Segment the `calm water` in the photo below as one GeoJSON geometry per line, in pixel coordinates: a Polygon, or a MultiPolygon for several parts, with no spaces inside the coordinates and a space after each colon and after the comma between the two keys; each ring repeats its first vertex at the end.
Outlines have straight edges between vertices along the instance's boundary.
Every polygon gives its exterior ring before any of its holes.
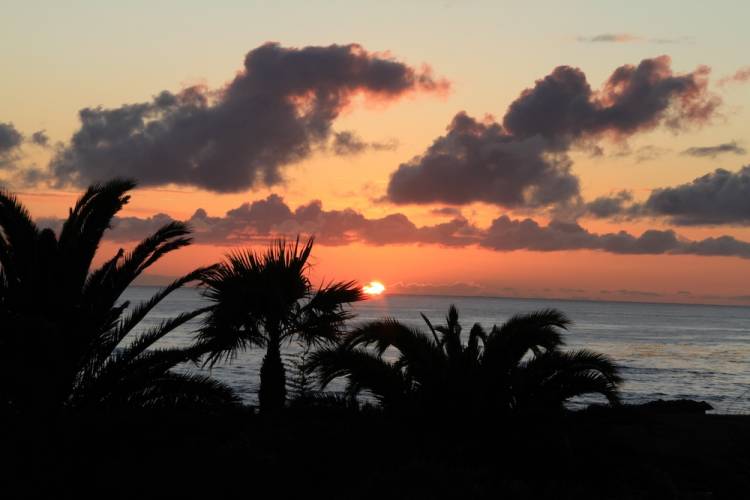
{"type": "MultiPolygon", "coordinates": [[[[442,323],[450,304],[456,304],[466,332],[475,321],[487,327],[501,323],[515,313],[532,311],[543,308],[559,308],[575,321],[566,337],[569,348],[583,347],[611,355],[622,368],[626,382],[623,388],[624,399],[630,403],[661,398],[686,398],[706,400],[720,413],[750,413],[750,308],[696,305],[656,304],[493,298],[417,296],[387,296],[357,304],[355,323],[391,316],[413,326],[424,326],[418,313],[424,312],[434,324],[442,323]]],[[[238,355],[234,362],[215,366],[211,371],[211,375],[229,384],[248,402],[255,402],[262,350],[256,349],[238,355]]],[[[159,305],[142,323],[141,328],[146,328],[178,313],[200,307],[203,301],[196,289],[182,289],[174,293],[159,305]]],[[[185,345],[190,344],[196,321],[167,336],[162,345],[185,345]]],[[[132,287],[123,298],[136,302],[148,298],[156,289],[149,287],[132,287]]],[[[298,350],[293,344],[286,350],[291,353],[298,350]]]]}

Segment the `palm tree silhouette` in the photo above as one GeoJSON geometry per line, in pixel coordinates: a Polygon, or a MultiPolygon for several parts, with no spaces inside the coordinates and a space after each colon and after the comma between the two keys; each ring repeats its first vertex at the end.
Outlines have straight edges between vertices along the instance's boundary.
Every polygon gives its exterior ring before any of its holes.
{"type": "Polygon", "coordinates": [[[386,408],[457,412],[488,411],[503,413],[514,411],[561,409],[565,401],[579,395],[597,393],[604,396],[613,404],[619,404],[618,386],[621,382],[616,366],[606,356],[585,350],[566,352],[559,350],[563,343],[561,333],[571,322],[561,311],[547,310],[514,316],[499,327],[493,326],[489,333],[476,323],[470,331],[467,344],[462,342],[457,309],[451,305],[445,325],[434,327],[423,314],[429,333],[405,325],[393,319],[370,322],[346,334],[340,346],[321,348],[312,354],[307,368],[316,373],[323,389],[335,378],[346,377],[348,382],[347,390],[352,397],[366,389],[386,408]],[[389,360],[389,349],[396,356],[389,360]]]}
{"type": "Polygon", "coordinates": [[[364,298],[360,289],[352,282],[336,282],[314,289],[308,276],[308,261],[313,245],[312,237],[302,246],[298,238],[293,244],[278,239],[263,254],[245,250],[229,254],[221,265],[209,271],[203,279],[205,295],[213,304],[199,335],[200,346],[209,352],[208,363],[212,365],[222,359],[229,360],[241,349],[258,346],[267,348],[260,370],[259,402],[262,411],[277,410],[283,406],[286,398],[285,373],[280,351],[283,342],[298,339],[307,344],[331,343],[337,340],[346,320],[353,316],[346,305],[364,298]]]}
{"type": "Polygon", "coordinates": [[[178,279],[130,310],[128,302],[118,303],[123,292],[141,273],[165,255],[190,243],[188,226],[177,221],[166,224],[127,253],[120,249],[116,255],[91,272],[92,261],[104,234],[115,215],[130,200],[127,194],[136,184],[127,180],[114,180],[103,184],[90,186],[72,208],[58,235],[51,229],[40,229],[16,196],[0,190],[0,387],[0,405],[16,409],[117,405],[159,406],[187,404],[229,403],[235,401],[235,396],[226,386],[206,377],[169,371],[177,364],[199,358],[200,352],[194,347],[153,349],[153,345],[170,332],[206,311],[202,309],[180,314],[132,338],[131,334],[145,316],[165,297],[188,282],[199,280],[213,268],[200,268],[178,279]]]}

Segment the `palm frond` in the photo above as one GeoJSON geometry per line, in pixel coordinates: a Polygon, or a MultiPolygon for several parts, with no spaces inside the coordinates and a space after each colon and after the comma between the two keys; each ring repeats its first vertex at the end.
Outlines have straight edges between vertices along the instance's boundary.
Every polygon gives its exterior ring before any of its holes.
{"type": "Polygon", "coordinates": [[[63,225],[58,238],[58,243],[64,282],[69,293],[79,294],[83,287],[92,261],[105,231],[110,228],[111,222],[115,215],[129,200],[129,196],[125,194],[135,187],[135,182],[128,180],[116,179],[106,183],[92,185],[76,203],[63,225]]]}
{"type": "Polygon", "coordinates": [[[22,276],[34,268],[35,245],[39,230],[25,206],[18,200],[16,196],[4,190],[0,190],[0,266],[3,270],[4,282],[11,286],[17,283],[22,276]]]}
{"type": "Polygon", "coordinates": [[[479,342],[486,343],[487,335],[481,324],[475,323],[470,330],[468,343],[466,349],[468,356],[472,358],[477,358],[480,353],[480,347],[479,342]]]}
{"type": "Polygon", "coordinates": [[[391,405],[400,403],[410,390],[410,386],[403,374],[398,368],[371,352],[364,349],[340,347],[326,347],[311,353],[306,368],[317,375],[321,389],[325,389],[329,383],[338,378],[347,377],[351,393],[355,395],[364,389],[370,391],[382,404],[391,405]]]}
{"type": "Polygon", "coordinates": [[[619,386],[622,382],[618,368],[608,356],[586,350],[578,350],[569,352],[550,351],[535,357],[520,365],[516,374],[517,384],[527,390],[532,388],[532,394],[522,395],[526,399],[536,398],[540,402],[548,402],[554,404],[560,404],[570,398],[586,394],[597,393],[603,395],[613,404],[619,404],[619,386]]]}
{"type": "Polygon", "coordinates": [[[485,342],[483,355],[488,366],[503,367],[515,366],[530,352],[538,353],[542,350],[546,351],[553,350],[564,344],[560,330],[565,330],[572,323],[565,314],[551,308],[530,313],[515,315],[498,328],[494,326],[485,342]]]}
{"type": "MultiPolygon", "coordinates": [[[[198,281],[214,268],[210,266],[197,269],[175,280],[167,286],[161,289],[147,300],[140,303],[126,317],[122,319],[117,327],[112,333],[107,343],[107,347],[113,348],[119,344],[132,330],[137,325],[142,321],[151,310],[169,295],[176,290],[191,282],[198,281]]],[[[200,310],[205,313],[209,308],[204,308],[200,310]]]]}
{"type": "Polygon", "coordinates": [[[126,396],[126,405],[133,406],[162,409],[175,408],[193,408],[200,409],[232,406],[240,404],[240,399],[228,385],[206,376],[197,374],[186,374],[169,372],[150,382],[139,390],[129,392],[126,396]]]}
{"type": "Polygon", "coordinates": [[[459,321],[457,308],[452,304],[446,317],[446,324],[434,328],[441,334],[441,344],[449,358],[456,359],[462,351],[461,328],[459,321]]]}
{"type": "Polygon", "coordinates": [[[337,340],[346,322],[354,317],[353,313],[345,308],[348,304],[365,299],[359,286],[354,281],[332,283],[318,289],[307,302],[300,309],[298,313],[294,315],[289,333],[298,335],[306,343],[314,345],[321,341],[332,342],[337,340]]]}
{"type": "Polygon", "coordinates": [[[171,222],[162,227],[150,236],[141,241],[132,251],[125,254],[118,252],[114,259],[92,273],[84,287],[84,296],[89,300],[96,300],[105,306],[113,304],[130,284],[146,269],[166,254],[190,244],[191,239],[186,237],[191,231],[186,224],[180,222],[171,222]]]}
{"type": "Polygon", "coordinates": [[[209,311],[211,307],[204,307],[192,311],[181,313],[175,316],[162,321],[156,326],[142,333],[129,345],[121,352],[120,359],[127,362],[140,355],[170,332],[197,317],[209,311]]]}

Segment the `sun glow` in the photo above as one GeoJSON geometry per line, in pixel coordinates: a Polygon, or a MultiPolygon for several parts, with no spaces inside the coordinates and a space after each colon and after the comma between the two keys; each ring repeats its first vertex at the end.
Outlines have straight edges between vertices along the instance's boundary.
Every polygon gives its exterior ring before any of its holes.
{"type": "Polygon", "coordinates": [[[385,290],[385,286],[381,282],[377,281],[371,281],[363,286],[363,291],[366,295],[375,296],[381,295],[385,290]]]}

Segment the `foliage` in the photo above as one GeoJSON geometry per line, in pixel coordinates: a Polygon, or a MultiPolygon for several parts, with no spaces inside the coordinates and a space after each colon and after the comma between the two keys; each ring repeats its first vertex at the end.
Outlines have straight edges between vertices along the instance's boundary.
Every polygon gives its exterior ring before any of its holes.
{"type": "Polygon", "coordinates": [[[462,330],[456,308],[451,305],[445,325],[435,326],[424,316],[429,332],[409,327],[393,319],[370,322],[348,333],[338,346],[322,348],[312,354],[307,368],[318,375],[322,388],[338,377],[346,377],[350,394],[355,395],[364,390],[370,393],[386,408],[405,408],[434,411],[507,413],[512,411],[561,409],[565,401],[579,395],[594,393],[603,395],[613,404],[619,404],[618,386],[621,381],[616,366],[606,356],[585,350],[561,351],[563,344],[562,333],[571,322],[563,313],[552,309],[514,316],[499,327],[493,326],[488,334],[478,323],[471,328],[466,344],[461,337],[462,330]]]}
{"type": "Polygon", "coordinates": [[[350,303],[364,299],[362,293],[354,282],[335,282],[314,288],[309,278],[309,259],[313,245],[313,238],[301,245],[298,237],[292,244],[279,239],[263,252],[244,250],[229,254],[224,262],[209,271],[203,279],[204,293],[212,305],[199,334],[200,347],[209,352],[207,360],[209,364],[231,359],[241,350],[251,347],[266,347],[266,353],[262,362],[259,397],[261,409],[276,410],[283,406],[286,398],[285,373],[280,353],[282,345],[296,339],[307,345],[321,345],[335,342],[352,314],[346,307],[350,303]]]}
{"type": "Polygon", "coordinates": [[[115,216],[129,200],[128,192],[136,185],[125,179],[90,186],[71,210],[59,233],[38,227],[27,210],[13,194],[0,191],[0,322],[3,326],[0,336],[0,405],[18,409],[36,407],[137,405],[148,407],[229,403],[236,399],[228,388],[204,377],[174,373],[170,369],[182,362],[198,360],[201,353],[195,348],[153,348],[154,344],[175,329],[204,313],[206,309],[182,313],[136,335],[134,331],[148,313],[173,291],[212,272],[212,267],[198,269],[176,280],[133,308],[119,298],[140,274],[165,255],[190,244],[189,228],[181,222],[169,222],[127,252],[121,249],[111,258],[91,272],[92,263],[103,236],[115,216]]]}

